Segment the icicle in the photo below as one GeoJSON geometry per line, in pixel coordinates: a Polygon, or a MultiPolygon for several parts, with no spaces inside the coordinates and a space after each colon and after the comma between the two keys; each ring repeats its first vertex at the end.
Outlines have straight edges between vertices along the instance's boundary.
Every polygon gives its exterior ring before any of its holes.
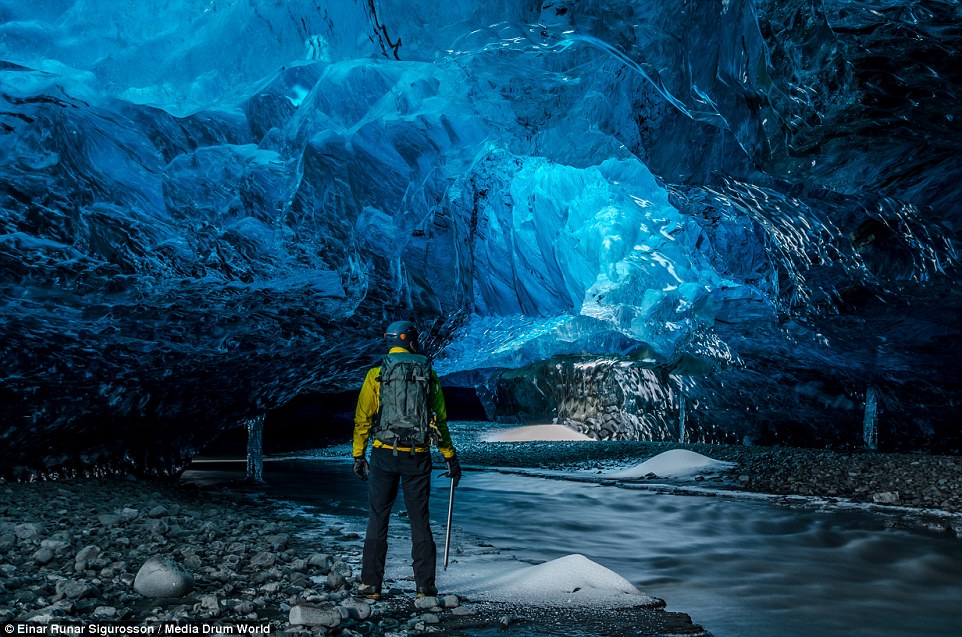
{"type": "Polygon", "coordinates": [[[247,448],[247,481],[259,482],[263,481],[263,432],[264,416],[260,415],[247,420],[248,443],[247,448]]]}
{"type": "Polygon", "coordinates": [[[863,437],[866,448],[872,450],[877,449],[877,438],[878,434],[877,427],[877,391],[875,386],[871,385],[867,389],[866,394],[865,409],[863,431],[863,437]]]}
{"type": "Polygon", "coordinates": [[[678,439],[680,443],[686,443],[686,402],[684,394],[679,394],[679,432],[678,439]]]}

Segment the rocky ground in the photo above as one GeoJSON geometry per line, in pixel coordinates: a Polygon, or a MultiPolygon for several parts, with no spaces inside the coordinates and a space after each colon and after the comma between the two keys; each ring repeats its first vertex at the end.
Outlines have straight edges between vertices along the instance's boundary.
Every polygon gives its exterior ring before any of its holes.
{"type": "Polygon", "coordinates": [[[755,492],[788,495],[812,495],[830,498],[843,498],[857,502],[957,512],[962,512],[962,458],[916,454],[847,453],[824,450],[753,447],[712,447],[691,445],[693,450],[738,463],[735,479],[739,488],[755,492]]]}
{"type": "Polygon", "coordinates": [[[409,591],[389,590],[384,601],[372,603],[354,597],[351,590],[360,562],[355,536],[333,522],[318,539],[316,519],[307,533],[305,518],[278,513],[273,503],[242,484],[230,488],[183,485],[175,486],[117,478],[0,485],[0,622],[6,631],[15,624],[46,625],[77,621],[106,625],[128,622],[157,627],[158,634],[172,634],[173,625],[201,634],[217,627],[251,626],[260,634],[408,637],[421,634],[494,635],[510,629],[510,635],[557,635],[555,627],[582,624],[572,635],[707,635],[700,627],[692,625],[687,615],[652,608],[586,613],[575,619],[560,611],[467,601],[453,595],[415,600],[409,591]]]}
{"type": "MultiPolygon", "coordinates": [[[[205,622],[211,626],[251,625],[290,635],[407,636],[420,634],[493,635],[504,633],[528,636],[564,634],[586,637],[594,635],[706,635],[683,614],[649,609],[579,613],[576,618],[564,610],[522,608],[501,604],[479,603],[450,596],[415,601],[410,591],[392,590],[384,601],[371,604],[353,597],[350,589],[360,565],[357,538],[334,522],[317,538],[317,520],[311,521],[313,535],[305,534],[306,519],[280,513],[267,497],[238,483],[228,487],[165,485],[131,479],[116,478],[0,485],[0,623],[65,621],[163,623],[205,622]]],[[[583,443],[467,444],[458,445],[463,464],[474,466],[596,470],[634,463],[681,446],[717,459],[737,462],[734,471],[693,483],[717,489],[809,496],[885,505],[890,510],[962,512],[962,458],[919,455],[832,452],[823,450],[630,442],[583,443]]]]}

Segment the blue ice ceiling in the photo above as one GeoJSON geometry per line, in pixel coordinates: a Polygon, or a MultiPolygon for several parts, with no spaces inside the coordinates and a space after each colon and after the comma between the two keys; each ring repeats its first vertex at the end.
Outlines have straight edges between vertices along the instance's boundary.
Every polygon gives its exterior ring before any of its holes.
{"type": "Polygon", "coordinates": [[[676,411],[684,393],[703,432],[742,433],[777,441],[795,426],[844,442],[835,429],[861,426],[866,388],[878,387],[892,440],[904,435],[943,450],[959,443],[948,417],[960,402],[959,233],[962,176],[959,50],[962,10],[957,2],[624,2],[176,1],[2,1],[0,5],[0,309],[2,421],[0,438],[20,463],[41,454],[44,466],[126,463],[174,467],[223,426],[282,405],[300,392],[351,390],[373,358],[384,323],[410,317],[429,329],[438,369],[455,382],[478,384],[504,410],[502,371],[529,375],[533,392],[554,363],[615,370],[639,365],[676,411]]]}

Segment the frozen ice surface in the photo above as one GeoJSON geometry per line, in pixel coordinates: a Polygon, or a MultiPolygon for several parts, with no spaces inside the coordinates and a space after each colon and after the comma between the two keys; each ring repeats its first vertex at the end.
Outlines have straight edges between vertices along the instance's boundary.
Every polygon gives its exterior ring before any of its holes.
{"type": "Polygon", "coordinates": [[[491,432],[483,437],[483,442],[518,442],[541,441],[594,441],[588,436],[562,425],[550,424],[548,425],[533,425],[513,428],[491,432]]]}
{"type": "Polygon", "coordinates": [[[568,606],[618,608],[655,605],[657,600],[639,590],[627,580],[613,571],[592,561],[581,554],[572,554],[534,566],[520,565],[516,562],[500,560],[471,560],[470,567],[451,571],[445,582],[449,586],[472,598],[546,606],[568,606]]]}
{"type": "Polygon", "coordinates": [[[692,476],[697,474],[721,471],[734,467],[736,463],[716,460],[695,452],[683,449],[674,449],[662,453],[649,459],[634,467],[610,472],[609,476],[617,478],[638,478],[652,473],[661,478],[679,478],[692,476]]]}

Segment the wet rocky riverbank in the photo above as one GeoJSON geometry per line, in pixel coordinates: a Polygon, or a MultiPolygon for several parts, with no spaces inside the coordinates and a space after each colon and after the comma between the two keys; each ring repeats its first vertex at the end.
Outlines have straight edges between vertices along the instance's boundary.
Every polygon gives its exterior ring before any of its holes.
{"type": "Polygon", "coordinates": [[[246,626],[271,634],[405,637],[420,634],[482,635],[503,633],[531,636],[555,634],[555,627],[580,622],[584,627],[571,634],[587,636],[611,634],[706,636],[685,614],[646,608],[570,613],[503,604],[473,602],[451,595],[416,600],[411,590],[391,589],[383,601],[369,603],[352,596],[352,585],[359,570],[358,536],[337,523],[285,513],[257,490],[238,483],[229,488],[188,485],[166,485],[130,479],[116,478],[0,485],[0,623],[29,622],[34,625],[66,622],[133,623],[161,626],[246,626]]]}
{"type": "MultiPolygon", "coordinates": [[[[394,589],[378,604],[355,599],[350,592],[360,564],[358,536],[339,522],[295,515],[249,485],[163,484],[129,478],[96,479],[0,485],[0,622],[29,621],[38,624],[73,620],[106,622],[238,624],[242,622],[290,635],[409,635],[435,633],[460,635],[513,634],[529,636],[552,634],[557,626],[575,626],[573,635],[706,635],[683,614],[654,609],[578,612],[478,602],[449,595],[416,602],[410,589],[394,589]]],[[[713,458],[737,463],[732,471],[687,482],[714,489],[819,497],[885,506],[893,510],[962,512],[962,458],[908,454],[848,453],[821,450],[635,442],[573,443],[560,442],[482,443],[465,436],[458,448],[464,464],[472,467],[564,469],[604,474],[606,470],[636,463],[673,448],[683,447],[713,458]]]]}
{"type": "Polygon", "coordinates": [[[736,466],[725,475],[705,479],[707,487],[780,495],[817,496],[916,509],[933,509],[962,513],[962,457],[921,454],[898,454],[771,447],[620,441],[593,442],[531,442],[522,444],[470,442],[459,447],[463,463],[504,468],[527,468],[605,471],[617,467],[632,465],[670,449],[685,448],[718,460],[735,462],[736,466]]]}

